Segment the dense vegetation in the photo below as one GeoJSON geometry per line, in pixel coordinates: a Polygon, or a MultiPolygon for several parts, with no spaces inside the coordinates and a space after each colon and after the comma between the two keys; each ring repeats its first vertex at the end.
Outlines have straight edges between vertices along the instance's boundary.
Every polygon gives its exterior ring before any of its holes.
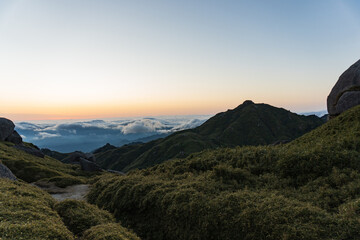
{"type": "Polygon", "coordinates": [[[193,154],[184,159],[172,160],[148,169],[132,171],[126,176],[105,176],[98,179],[88,197],[89,201],[114,213],[117,219],[133,229],[143,239],[298,239],[360,239],[360,106],[357,106],[313,131],[288,144],[275,146],[221,148],[193,154]]]}
{"type": "Polygon", "coordinates": [[[36,187],[17,181],[12,181],[0,178],[0,239],[5,240],[44,240],[48,239],[69,240],[73,240],[73,234],[67,229],[58,215],[52,208],[55,202],[51,196],[36,187]]]}
{"type": "Polygon", "coordinates": [[[73,200],[65,200],[54,205],[57,212],[58,212],[63,221],[70,231],[76,235],[80,235],[86,230],[94,226],[104,223],[104,224],[109,223],[113,223],[114,219],[112,215],[106,211],[100,209],[93,205],[87,203],[83,201],[73,200]]]}
{"type": "Polygon", "coordinates": [[[92,173],[81,171],[78,165],[63,164],[62,162],[47,156],[44,158],[38,157],[24,152],[13,147],[13,144],[8,142],[0,142],[0,160],[19,178],[30,183],[34,182],[49,183],[53,183],[59,187],[63,187],[71,185],[85,183],[89,177],[95,174],[92,173]]]}
{"type": "Polygon", "coordinates": [[[91,240],[140,240],[137,236],[119,224],[115,222],[114,217],[109,213],[85,202],[81,201],[71,200],[55,203],[55,201],[51,196],[40,189],[30,185],[21,181],[11,181],[6,179],[0,178],[0,239],[5,240],[72,240],[79,236],[84,232],[82,239],[91,240]]]}
{"type": "Polygon", "coordinates": [[[132,169],[149,167],[163,162],[172,158],[183,158],[192,153],[199,152],[208,148],[243,146],[246,145],[261,145],[270,144],[282,140],[292,140],[321,125],[324,121],[315,116],[301,116],[290,112],[284,109],[274,107],[264,104],[255,104],[250,101],[245,101],[243,104],[232,110],[218,114],[210,119],[202,125],[194,129],[177,132],[165,138],[156,140],[142,144],[128,145],[114,149],[109,149],[104,148],[104,151],[98,151],[96,155],[97,163],[103,167],[126,172],[132,169]]]}
{"type": "Polygon", "coordinates": [[[118,224],[114,223],[109,223],[111,224],[104,224],[95,226],[84,232],[82,239],[85,240],[141,240],[136,235],[127,229],[118,224]]]}

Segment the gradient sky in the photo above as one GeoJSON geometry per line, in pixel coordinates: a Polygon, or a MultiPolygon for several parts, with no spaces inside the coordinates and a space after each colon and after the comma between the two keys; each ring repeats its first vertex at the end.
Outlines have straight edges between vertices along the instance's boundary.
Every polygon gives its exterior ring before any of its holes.
{"type": "Polygon", "coordinates": [[[193,114],[211,114],[235,107],[248,98],[256,102],[263,102],[297,112],[324,110],[326,106],[326,97],[342,72],[360,58],[360,0],[246,0],[223,0],[219,1],[207,0],[129,0],[125,1],[97,0],[0,0],[0,115],[16,120],[67,118],[93,118],[193,114]]]}

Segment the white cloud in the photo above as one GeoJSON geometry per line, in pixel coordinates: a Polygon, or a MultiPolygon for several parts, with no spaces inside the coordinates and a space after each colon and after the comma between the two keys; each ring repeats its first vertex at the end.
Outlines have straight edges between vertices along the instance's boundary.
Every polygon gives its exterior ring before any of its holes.
{"type": "Polygon", "coordinates": [[[36,139],[37,137],[37,140],[48,138],[58,137],[62,136],[59,134],[55,134],[44,132],[40,132],[38,133],[36,138],[33,139],[36,139]]]}
{"type": "Polygon", "coordinates": [[[166,127],[166,126],[159,121],[150,119],[139,119],[141,120],[137,120],[124,126],[123,125],[122,132],[124,134],[139,133],[143,133],[156,132],[166,127]]]}
{"type": "Polygon", "coordinates": [[[116,146],[120,146],[124,144],[132,142],[142,138],[165,133],[170,134],[176,131],[197,127],[210,117],[208,116],[161,116],[163,117],[143,118],[129,118],[98,120],[89,120],[85,121],[71,120],[42,121],[20,122],[16,123],[16,129],[23,138],[39,146],[65,152],[77,150],[90,151],[103,145],[108,142],[116,146]]]}
{"type": "Polygon", "coordinates": [[[193,119],[192,119],[187,122],[183,124],[177,126],[172,129],[172,131],[179,131],[187,129],[195,128],[195,127],[199,126],[207,120],[193,119]]]}

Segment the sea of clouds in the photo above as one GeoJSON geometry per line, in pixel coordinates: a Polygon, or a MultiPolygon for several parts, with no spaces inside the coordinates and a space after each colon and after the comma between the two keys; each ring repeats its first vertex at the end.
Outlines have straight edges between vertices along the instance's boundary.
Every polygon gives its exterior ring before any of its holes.
{"type": "Polygon", "coordinates": [[[64,152],[80,151],[89,152],[94,150],[108,143],[118,146],[134,142],[145,142],[169,135],[174,132],[192,128],[199,126],[212,116],[205,115],[195,116],[158,117],[136,118],[127,118],[99,120],[60,120],[16,122],[16,129],[26,142],[30,142],[42,148],[48,148],[55,151],[64,152]]]}

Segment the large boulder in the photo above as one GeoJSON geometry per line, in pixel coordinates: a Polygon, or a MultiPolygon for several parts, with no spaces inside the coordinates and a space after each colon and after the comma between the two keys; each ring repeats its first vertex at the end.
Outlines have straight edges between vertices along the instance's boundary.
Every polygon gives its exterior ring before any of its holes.
{"type": "Polygon", "coordinates": [[[0,163],[0,178],[6,178],[12,180],[17,180],[15,176],[11,171],[11,170],[4,165],[0,163]]]}
{"type": "Polygon", "coordinates": [[[99,165],[95,163],[95,155],[91,153],[85,153],[78,151],[71,153],[69,156],[61,160],[63,163],[72,164],[78,164],[81,166],[81,170],[86,171],[102,171],[102,169],[99,165]]]}
{"type": "Polygon", "coordinates": [[[359,60],[344,72],[339,78],[339,79],[331,91],[327,99],[327,106],[330,117],[336,116],[340,114],[348,109],[360,104],[360,60],[359,60]]]}
{"type": "Polygon", "coordinates": [[[10,142],[11,142],[17,145],[20,144],[22,144],[23,143],[22,138],[18,133],[17,131],[13,131],[13,133],[4,140],[10,142]]]}
{"type": "Polygon", "coordinates": [[[0,141],[5,141],[5,139],[9,137],[14,131],[15,125],[11,120],[4,118],[0,118],[0,141]]]}

